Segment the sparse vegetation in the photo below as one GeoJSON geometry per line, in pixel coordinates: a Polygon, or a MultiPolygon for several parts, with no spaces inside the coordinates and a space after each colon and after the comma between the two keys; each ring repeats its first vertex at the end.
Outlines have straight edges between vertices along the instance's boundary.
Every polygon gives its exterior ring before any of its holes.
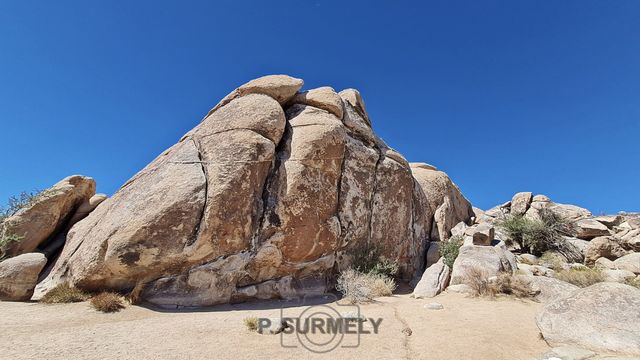
{"type": "Polygon", "coordinates": [[[11,196],[8,200],[6,206],[0,208],[0,223],[4,222],[5,219],[15,214],[20,210],[24,208],[28,207],[37,201],[45,192],[38,190],[30,192],[23,192],[16,196],[11,196]]]}
{"type": "Polygon", "coordinates": [[[627,279],[623,282],[627,285],[629,285],[637,288],[640,289],[640,278],[636,277],[637,278],[627,279]]]}
{"type": "Polygon", "coordinates": [[[378,246],[367,245],[357,250],[354,254],[352,262],[352,268],[358,272],[368,274],[381,275],[393,278],[397,275],[399,269],[397,263],[388,259],[381,255],[381,250],[378,246]]]}
{"type": "Polygon", "coordinates": [[[495,294],[503,294],[513,296],[519,298],[533,298],[539,293],[533,290],[529,281],[520,277],[509,274],[500,274],[494,282],[490,282],[491,292],[495,294]]]}
{"type": "Polygon", "coordinates": [[[557,253],[550,251],[546,251],[548,252],[543,253],[541,257],[538,260],[538,265],[544,266],[551,269],[555,271],[563,271],[566,261],[563,256],[557,253]]]}
{"type": "Polygon", "coordinates": [[[99,311],[106,313],[111,313],[119,311],[125,308],[125,306],[122,298],[119,294],[111,292],[104,292],[94,296],[90,299],[90,303],[93,308],[99,311]]]}
{"type": "Polygon", "coordinates": [[[372,272],[364,273],[351,269],[341,273],[337,281],[336,289],[341,292],[346,300],[353,304],[360,303],[367,303],[373,301],[374,298],[382,296],[391,296],[396,287],[396,284],[393,278],[381,274],[377,274],[372,272]]]}
{"type": "Polygon", "coordinates": [[[508,245],[515,243],[525,252],[538,256],[549,250],[557,250],[562,252],[567,250],[567,246],[562,236],[570,234],[572,225],[559,215],[547,209],[542,209],[539,211],[540,219],[532,219],[522,216],[509,216],[496,224],[505,232],[509,239],[507,242],[508,245]]]}
{"type": "Polygon", "coordinates": [[[573,269],[562,270],[556,274],[556,278],[563,281],[573,284],[579,287],[587,287],[594,284],[605,281],[605,277],[602,273],[600,269],[594,268],[571,268],[573,269]]]}
{"type": "Polygon", "coordinates": [[[69,284],[65,283],[58,285],[45,294],[41,299],[40,302],[49,304],[56,303],[65,303],[80,302],[84,301],[88,299],[89,295],[78,289],[70,286],[69,284]]]}
{"type": "Polygon", "coordinates": [[[487,297],[492,298],[500,294],[512,296],[519,298],[534,298],[538,293],[532,289],[530,282],[520,277],[508,273],[504,273],[494,277],[489,277],[487,272],[482,267],[474,266],[466,269],[463,283],[468,285],[473,290],[472,295],[478,297],[487,297]]]}
{"type": "Polygon", "coordinates": [[[461,236],[453,236],[447,241],[441,243],[440,250],[440,254],[444,259],[444,263],[453,269],[453,264],[459,253],[459,250],[462,245],[464,240],[461,236]]]}
{"type": "Polygon", "coordinates": [[[472,266],[465,269],[463,283],[469,286],[472,290],[472,295],[477,297],[480,296],[493,297],[495,294],[495,289],[490,285],[489,281],[489,277],[487,271],[481,267],[477,266],[472,266]]]}
{"type": "Polygon", "coordinates": [[[253,332],[257,331],[258,327],[258,318],[256,317],[248,317],[243,319],[244,324],[248,330],[253,332]]]}

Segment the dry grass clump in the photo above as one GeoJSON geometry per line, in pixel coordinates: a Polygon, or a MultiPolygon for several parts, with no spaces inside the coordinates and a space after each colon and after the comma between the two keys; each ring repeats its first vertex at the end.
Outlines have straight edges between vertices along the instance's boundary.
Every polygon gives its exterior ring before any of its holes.
{"type": "Polygon", "coordinates": [[[624,283],[624,284],[632,286],[637,288],[640,289],[640,278],[638,277],[631,279],[626,279],[624,283]]]}
{"type": "Polygon", "coordinates": [[[538,260],[538,265],[544,266],[549,268],[555,271],[559,271],[563,270],[564,266],[565,266],[566,262],[565,258],[561,255],[555,252],[547,251],[542,254],[542,256],[538,260]]]}
{"type": "Polygon", "coordinates": [[[78,289],[73,287],[66,283],[62,283],[53,288],[44,295],[40,300],[40,302],[49,304],[56,303],[66,303],[81,302],[87,300],[89,297],[89,295],[78,289]]]}
{"type": "Polygon", "coordinates": [[[360,303],[367,303],[373,301],[374,298],[384,296],[390,296],[396,288],[396,284],[393,278],[379,274],[373,273],[363,273],[350,269],[341,273],[337,281],[336,289],[341,292],[346,300],[353,304],[360,303]]]}
{"type": "Polygon", "coordinates": [[[243,319],[244,324],[248,330],[253,332],[257,331],[258,327],[258,318],[256,317],[248,317],[243,319]]]}
{"type": "Polygon", "coordinates": [[[491,282],[490,286],[495,294],[501,294],[510,295],[519,298],[532,298],[538,295],[540,291],[535,291],[533,290],[529,281],[521,277],[515,276],[508,274],[502,274],[497,277],[495,281],[491,282]]]}
{"type": "Polygon", "coordinates": [[[533,290],[529,281],[520,277],[505,273],[499,275],[495,277],[489,277],[487,271],[477,265],[466,269],[463,283],[471,287],[473,296],[480,297],[485,297],[492,298],[499,294],[513,296],[519,298],[533,298],[539,293],[533,290]]]}
{"type": "Polygon", "coordinates": [[[91,306],[95,309],[102,312],[109,313],[116,312],[120,310],[125,308],[124,302],[122,298],[119,294],[110,292],[104,292],[92,297],[90,301],[91,306]]]}
{"type": "Polygon", "coordinates": [[[465,269],[465,273],[463,279],[463,283],[469,286],[472,290],[471,295],[476,296],[491,297],[495,296],[495,290],[490,284],[489,280],[489,276],[486,270],[481,267],[477,266],[472,266],[465,269]]]}
{"type": "Polygon", "coordinates": [[[579,287],[587,287],[597,283],[603,282],[605,281],[605,277],[599,269],[593,268],[573,268],[571,269],[563,270],[557,273],[555,277],[560,280],[573,284],[579,287]]]}

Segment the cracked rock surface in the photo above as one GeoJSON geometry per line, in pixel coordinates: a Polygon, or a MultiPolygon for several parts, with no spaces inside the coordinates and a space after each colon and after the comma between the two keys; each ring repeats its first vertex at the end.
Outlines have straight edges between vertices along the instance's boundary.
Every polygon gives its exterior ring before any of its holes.
{"type": "Polygon", "coordinates": [[[338,271],[349,266],[355,252],[374,247],[385,257],[398,263],[401,277],[406,280],[415,279],[424,269],[425,250],[429,240],[449,238],[451,227],[461,221],[469,222],[473,214],[470,204],[445,174],[432,168],[411,165],[374,133],[360,93],[351,88],[338,93],[328,86],[301,92],[302,80],[283,75],[271,75],[251,81],[235,90],[212,109],[202,122],[138,173],[86,218],[76,224],[69,232],[65,246],[49,274],[36,288],[36,298],[58,283],[65,282],[86,290],[140,290],[144,300],[161,305],[202,306],[256,299],[284,298],[325,291],[338,271]]]}

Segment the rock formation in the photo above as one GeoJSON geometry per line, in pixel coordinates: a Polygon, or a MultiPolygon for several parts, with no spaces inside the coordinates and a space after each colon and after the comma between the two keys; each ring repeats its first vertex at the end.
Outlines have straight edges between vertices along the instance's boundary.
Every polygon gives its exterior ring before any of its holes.
{"type": "Polygon", "coordinates": [[[62,281],[87,290],[130,290],[137,286],[145,300],[162,305],[202,306],[259,298],[285,298],[297,294],[325,290],[336,272],[349,266],[355,252],[375,248],[386,258],[398,263],[401,277],[408,281],[423,272],[427,242],[432,239],[447,240],[455,223],[470,221],[473,214],[470,204],[444,173],[424,164],[410,164],[398,153],[386,145],[374,132],[362,98],[356,90],[348,89],[338,93],[327,87],[301,92],[302,80],[282,75],[274,75],[253,80],[235,90],[212,109],[202,122],[127,182],[109,199],[71,229],[64,248],[47,278],[39,284],[36,297],[62,281]]]}

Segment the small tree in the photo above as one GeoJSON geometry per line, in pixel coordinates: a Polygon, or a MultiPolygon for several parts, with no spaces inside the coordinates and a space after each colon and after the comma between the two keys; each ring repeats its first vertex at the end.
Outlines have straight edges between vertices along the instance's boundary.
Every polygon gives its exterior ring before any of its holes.
{"type": "Polygon", "coordinates": [[[456,259],[459,254],[459,250],[462,245],[464,240],[461,236],[457,235],[458,236],[453,236],[449,238],[447,242],[442,242],[439,249],[441,257],[444,258],[444,263],[451,268],[453,268],[453,265],[456,259]]]}

